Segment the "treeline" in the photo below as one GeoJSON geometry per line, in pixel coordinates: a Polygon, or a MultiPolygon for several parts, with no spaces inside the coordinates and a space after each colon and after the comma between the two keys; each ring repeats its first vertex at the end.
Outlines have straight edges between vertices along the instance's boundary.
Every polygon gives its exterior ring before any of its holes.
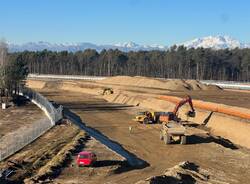
{"type": "Polygon", "coordinates": [[[5,99],[5,103],[7,103],[9,99],[8,97],[11,96],[11,97],[15,97],[19,90],[19,88],[25,84],[24,82],[28,74],[28,69],[25,60],[21,59],[15,55],[8,55],[7,49],[7,45],[4,41],[0,41],[0,103],[4,102],[3,96],[5,99]]]}
{"type": "Polygon", "coordinates": [[[175,46],[166,51],[150,51],[124,52],[117,50],[104,50],[99,53],[96,51],[90,49],[73,53],[65,51],[61,52],[54,52],[46,50],[39,52],[31,52],[27,51],[19,53],[11,53],[18,60],[27,62],[30,73],[49,74],[82,75],[107,76],[123,75],[136,76],[144,76],[170,78],[196,79],[211,80],[223,80],[246,81],[250,81],[250,49],[216,50],[199,48],[195,49],[187,49],[183,46],[177,47],[175,46]]]}

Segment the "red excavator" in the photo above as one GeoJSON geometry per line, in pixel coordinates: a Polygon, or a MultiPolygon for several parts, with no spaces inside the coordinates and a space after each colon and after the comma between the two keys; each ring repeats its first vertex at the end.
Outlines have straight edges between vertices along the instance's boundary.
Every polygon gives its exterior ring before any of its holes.
{"type": "Polygon", "coordinates": [[[191,111],[189,111],[185,114],[189,117],[195,117],[195,109],[194,111],[192,100],[190,96],[187,96],[177,104],[173,112],[169,112],[159,117],[160,122],[162,122],[162,127],[160,133],[160,139],[164,141],[165,144],[169,144],[173,141],[180,140],[180,144],[186,144],[186,137],[191,133],[187,131],[187,127],[185,126],[183,120],[182,122],[180,118],[178,118],[177,113],[180,107],[187,103],[189,103],[190,107],[191,107],[191,111]]]}
{"type": "Polygon", "coordinates": [[[189,117],[195,117],[195,111],[193,106],[192,99],[192,98],[188,95],[180,101],[175,107],[175,108],[173,112],[167,112],[166,114],[160,115],[159,119],[161,123],[162,122],[166,122],[173,121],[179,122],[180,120],[177,115],[177,113],[180,107],[187,103],[189,103],[190,107],[191,107],[191,111],[189,111],[185,114],[189,117]]]}

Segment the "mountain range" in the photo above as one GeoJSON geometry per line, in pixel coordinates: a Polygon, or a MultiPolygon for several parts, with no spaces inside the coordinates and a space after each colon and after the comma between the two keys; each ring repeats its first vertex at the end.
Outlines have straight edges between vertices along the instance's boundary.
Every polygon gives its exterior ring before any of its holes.
{"type": "MultiPolygon", "coordinates": [[[[67,43],[63,44],[52,43],[40,41],[41,42],[30,42],[22,44],[18,44],[8,43],[9,51],[12,52],[17,52],[26,50],[31,51],[40,51],[45,49],[53,51],[64,51],[66,50],[71,52],[75,52],[81,50],[90,49],[94,49],[99,52],[105,49],[118,49],[126,52],[144,50],[142,51],[157,50],[166,50],[170,47],[161,45],[143,45],[137,44],[133,42],[128,42],[115,44],[99,45],[91,43],[84,42],[80,43],[72,43],[74,44],[67,43]]],[[[209,48],[217,50],[220,49],[224,49],[245,48],[250,48],[250,44],[242,43],[237,40],[232,38],[228,36],[207,36],[209,37],[197,38],[183,43],[175,44],[178,46],[183,45],[188,48],[199,48],[197,47],[209,48]]]]}

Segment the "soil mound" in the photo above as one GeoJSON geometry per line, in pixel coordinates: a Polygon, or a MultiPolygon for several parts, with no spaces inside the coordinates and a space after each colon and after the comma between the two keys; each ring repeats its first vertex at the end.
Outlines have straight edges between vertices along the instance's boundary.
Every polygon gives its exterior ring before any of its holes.
{"type": "Polygon", "coordinates": [[[47,81],[44,86],[43,88],[48,89],[60,89],[62,86],[62,82],[58,81],[47,81]]]}
{"type": "Polygon", "coordinates": [[[123,76],[118,76],[114,77],[110,77],[100,81],[100,83],[106,84],[110,84],[124,86],[132,86],[149,88],[153,88],[164,89],[172,91],[177,91],[196,90],[219,90],[220,88],[216,86],[209,85],[203,84],[200,82],[196,80],[191,80],[173,79],[163,80],[165,79],[160,79],[145,77],[135,76],[137,77],[123,76]]]}
{"type": "Polygon", "coordinates": [[[192,90],[220,90],[221,88],[215,85],[210,85],[204,84],[196,80],[186,80],[185,83],[187,83],[189,85],[192,90]]]}
{"type": "Polygon", "coordinates": [[[44,87],[46,83],[46,82],[38,80],[27,80],[26,85],[29,87],[37,89],[41,89],[44,88],[44,87]]]}
{"type": "Polygon", "coordinates": [[[167,183],[172,184],[181,184],[179,183],[187,184],[191,184],[195,183],[202,184],[211,184],[220,183],[220,182],[209,175],[207,171],[199,168],[196,164],[187,161],[179,164],[167,170],[164,174],[165,175],[151,177],[145,180],[137,182],[136,184],[163,184],[167,183]]]}

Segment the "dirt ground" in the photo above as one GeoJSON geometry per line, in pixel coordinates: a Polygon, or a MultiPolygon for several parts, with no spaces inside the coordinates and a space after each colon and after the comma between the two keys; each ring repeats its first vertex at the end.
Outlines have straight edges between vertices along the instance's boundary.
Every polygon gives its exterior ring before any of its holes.
{"type": "MultiPolygon", "coordinates": [[[[83,122],[101,132],[112,140],[120,143],[123,147],[149,164],[149,166],[145,166],[145,168],[126,171],[116,174],[111,174],[102,178],[102,183],[134,183],[142,179],[155,175],[159,175],[163,173],[166,168],[172,167],[183,161],[188,161],[196,163],[200,167],[206,169],[211,177],[216,178],[217,181],[231,183],[248,183],[250,177],[249,173],[250,169],[250,151],[244,148],[240,148],[230,144],[225,143],[223,140],[210,137],[197,137],[193,136],[188,138],[188,144],[183,146],[178,144],[168,145],[164,145],[159,139],[159,125],[153,125],[145,126],[131,121],[135,112],[141,110],[136,107],[118,106],[115,104],[108,103],[104,100],[92,95],[80,93],[76,93],[65,91],[42,91],[43,95],[67,107],[81,117],[83,122]],[[131,133],[129,131],[129,126],[133,127],[131,133]]],[[[81,173],[76,170],[75,176],[79,175],[82,177],[87,175],[87,179],[84,183],[100,183],[100,178],[92,178],[88,176],[88,172],[81,173]]],[[[67,178],[65,175],[59,177],[67,178]]]]}
{"type": "Polygon", "coordinates": [[[40,168],[50,161],[66,144],[71,142],[74,137],[78,134],[80,130],[74,126],[66,125],[68,126],[63,125],[59,126],[56,126],[36,140],[12,156],[8,158],[4,161],[0,162],[0,169],[8,168],[8,162],[10,161],[16,163],[21,166],[15,172],[12,176],[8,178],[8,182],[19,183],[23,183],[23,180],[32,176],[36,174],[40,168]]]}
{"type": "Polygon", "coordinates": [[[250,92],[245,91],[241,90],[233,91],[235,90],[222,90],[220,91],[197,91],[175,92],[171,92],[171,95],[181,97],[185,96],[187,94],[191,96],[192,96],[193,99],[201,100],[211,102],[219,103],[227,105],[241,107],[246,108],[250,108],[250,92]]]}
{"type": "Polygon", "coordinates": [[[45,115],[41,109],[40,109],[34,104],[28,101],[25,101],[25,104],[23,104],[20,106],[12,106],[4,110],[0,109],[0,138],[6,134],[16,130],[21,127],[26,127],[31,125],[37,120],[38,120],[42,119],[45,115]]]}
{"type": "MultiPolygon", "coordinates": [[[[163,95],[172,95],[182,97],[187,94],[191,94],[194,99],[200,99],[208,101],[248,108],[250,107],[250,93],[242,93],[238,91],[218,90],[205,90],[197,88],[196,84],[191,86],[193,90],[173,90],[150,87],[148,88],[143,86],[144,81],[140,83],[140,87],[136,86],[126,85],[115,84],[109,82],[108,86],[101,82],[79,81],[56,81],[50,80],[49,82],[37,81],[32,82],[35,87],[39,91],[46,97],[51,100],[68,108],[81,118],[86,125],[95,129],[114,141],[122,145],[125,149],[145,162],[143,166],[139,168],[130,167],[117,155],[94,139],[91,138],[81,143],[81,150],[92,150],[96,152],[98,157],[99,162],[95,167],[91,168],[85,167],[79,168],[75,165],[74,156],[66,163],[58,168],[59,172],[47,183],[69,184],[88,183],[104,183],[108,184],[119,183],[119,184],[134,183],[144,180],[149,177],[164,175],[164,171],[177,165],[181,162],[188,161],[194,163],[198,169],[205,170],[207,176],[217,183],[248,183],[250,179],[250,150],[233,144],[220,138],[208,136],[199,137],[195,136],[188,137],[186,146],[177,144],[165,145],[159,140],[160,124],[146,125],[139,124],[132,121],[135,113],[139,111],[146,110],[141,107],[109,103],[97,92],[106,87],[111,87],[116,91],[121,90],[138,95],[150,96],[163,95]]],[[[13,175],[13,182],[18,177],[30,177],[37,174],[39,169],[45,165],[56,156],[58,152],[78,134],[79,130],[73,126],[57,126],[10,158],[13,160],[25,160],[24,166],[30,171],[20,175],[13,175]],[[34,169],[34,165],[40,166],[34,169]]],[[[0,167],[7,163],[0,163],[0,167]]],[[[154,81],[150,83],[154,85],[154,81]]]]}
{"type": "Polygon", "coordinates": [[[180,97],[184,97],[186,94],[191,95],[193,99],[201,100],[211,102],[221,103],[222,104],[234,106],[246,108],[250,108],[250,92],[243,90],[220,90],[216,88],[216,90],[180,90],[184,87],[177,85],[178,89],[166,89],[158,88],[158,86],[150,87],[150,88],[142,86],[128,85],[123,85],[109,82],[107,85],[105,82],[97,81],[90,81],[78,80],[74,81],[70,80],[52,80],[54,79],[49,80],[43,79],[45,80],[28,80],[28,86],[41,90],[43,88],[48,89],[52,88],[60,90],[60,89],[65,90],[79,92],[96,94],[106,87],[113,88],[116,93],[118,91],[116,90],[129,92],[137,94],[143,94],[144,96],[171,95],[180,97]]]}
{"type": "Polygon", "coordinates": [[[76,164],[75,159],[76,161],[76,156],[74,156],[70,164],[67,165],[63,170],[59,177],[54,180],[53,183],[63,184],[82,183],[84,180],[84,183],[103,183],[103,178],[107,177],[123,169],[125,162],[122,157],[121,157],[105,147],[104,145],[92,138],[89,138],[84,147],[82,150],[86,151],[90,151],[94,152],[97,156],[98,160],[94,165],[93,167],[78,167],[76,164]]]}

